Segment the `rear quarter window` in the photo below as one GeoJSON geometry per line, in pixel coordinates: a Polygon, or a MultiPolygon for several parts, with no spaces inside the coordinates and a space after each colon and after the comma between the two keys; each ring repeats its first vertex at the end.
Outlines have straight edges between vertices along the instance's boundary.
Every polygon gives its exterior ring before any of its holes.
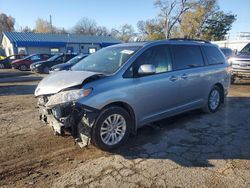
{"type": "Polygon", "coordinates": [[[174,69],[177,70],[186,69],[194,67],[199,67],[204,66],[203,56],[202,55],[200,47],[197,45],[174,45],[173,47],[172,45],[172,50],[174,58],[174,69]]]}
{"type": "Polygon", "coordinates": [[[209,65],[223,64],[225,61],[225,59],[221,51],[217,48],[213,46],[203,46],[204,51],[207,58],[207,61],[209,65]]]}

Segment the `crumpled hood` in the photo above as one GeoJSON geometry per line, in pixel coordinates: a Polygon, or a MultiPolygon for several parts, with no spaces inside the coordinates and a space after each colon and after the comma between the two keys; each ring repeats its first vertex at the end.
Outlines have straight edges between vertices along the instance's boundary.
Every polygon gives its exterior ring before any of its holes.
{"type": "Polygon", "coordinates": [[[59,92],[64,89],[82,84],[83,81],[89,77],[94,75],[99,74],[95,72],[75,71],[60,71],[52,74],[51,74],[42,80],[38,85],[35,91],[35,96],[45,95],[54,94],[59,92]]]}

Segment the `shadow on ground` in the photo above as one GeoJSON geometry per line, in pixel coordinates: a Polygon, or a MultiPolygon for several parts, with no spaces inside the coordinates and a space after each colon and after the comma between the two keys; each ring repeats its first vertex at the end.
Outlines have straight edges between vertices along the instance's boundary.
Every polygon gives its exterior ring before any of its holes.
{"type": "Polygon", "coordinates": [[[250,159],[250,97],[229,97],[221,110],[214,114],[205,114],[200,111],[194,111],[158,122],[158,126],[149,126],[139,129],[137,136],[132,136],[127,144],[117,151],[115,153],[121,155],[128,159],[144,158],[155,159],[169,159],[183,166],[190,167],[208,167],[214,165],[209,161],[215,159],[250,159]]]}

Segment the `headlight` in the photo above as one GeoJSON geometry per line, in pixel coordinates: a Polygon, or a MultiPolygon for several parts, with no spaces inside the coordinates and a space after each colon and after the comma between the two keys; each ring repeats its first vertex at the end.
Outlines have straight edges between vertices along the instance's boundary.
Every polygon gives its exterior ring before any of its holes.
{"type": "Polygon", "coordinates": [[[62,69],[58,68],[56,68],[52,71],[60,71],[62,69]]]}
{"type": "Polygon", "coordinates": [[[38,67],[42,65],[40,64],[37,64],[33,66],[38,67]]]}
{"type": "Polygon", "coordinates": [[[46,107],[51,107],[56,105],[65,103],[69,102],[74,101],[82,97],[86,97],[87,96],[92,92],[92,88],[90,89],[86,89],[74,90],[64,91],[56,94],[50,97],[49,96],[48,104],[47,102],[46,107]]]}

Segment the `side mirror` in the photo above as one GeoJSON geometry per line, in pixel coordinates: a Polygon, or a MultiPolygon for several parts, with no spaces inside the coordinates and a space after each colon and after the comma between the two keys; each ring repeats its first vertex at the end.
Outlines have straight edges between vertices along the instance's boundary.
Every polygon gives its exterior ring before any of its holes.
{"type": "Polygon", "coordinates": [[[144,64],[140,66],[138,71],[138,75],[152,75],[156,73],[156,69],[154,65],[148,64],[144,64]]]}

